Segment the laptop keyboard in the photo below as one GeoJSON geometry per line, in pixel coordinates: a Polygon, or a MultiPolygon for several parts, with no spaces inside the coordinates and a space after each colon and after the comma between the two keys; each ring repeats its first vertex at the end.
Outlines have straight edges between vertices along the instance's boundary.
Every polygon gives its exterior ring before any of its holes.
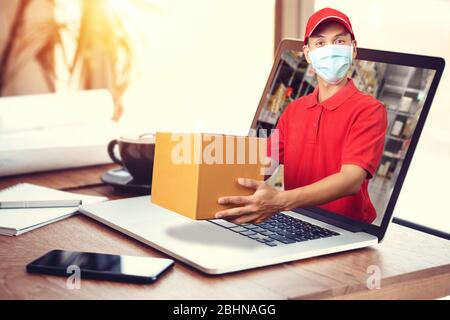
{"type": "Polygon", "coordinates": [[[307,222],[282,213],[277,213],[267,220],[258,224],[239,224],[239,225],[223,220],[208,220],[210,222],[246,237],[273,247],[281,245],[307,241],[330,237],[339,235],[340,234],[333,231],[307,222]]]}

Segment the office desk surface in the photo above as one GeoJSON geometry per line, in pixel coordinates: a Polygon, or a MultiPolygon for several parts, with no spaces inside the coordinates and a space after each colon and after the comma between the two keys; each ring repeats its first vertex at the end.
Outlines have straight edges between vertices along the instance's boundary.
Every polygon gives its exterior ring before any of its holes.
{"type": "MultiPolygon", "coordinates": [[[[377,246],[230,274],[217,276],[206,275],[180,262],[156,283],[149,285],[140,285],[89,280],[82,280],[80,289],[69,290],[66,286],[66,278],[46,275],[27,274],[24,267],[27,263],[52,249],[62,249],[82,251],[95,251],[115,254],[166,257],[162,253],[82,215],[78,215],[35,230],[17,237],[0,236],[0,299],[7,299],[150,299],[313,299],[317,298],[340,299],[395,299],[436,298],[450,295],[450,242],[433,236],[393,224],[389,227],[385,241],[377,246]],[[367,282],[372,274],[367,271],[370,266],[378,266],[381,273],[380,289],[368,289],[367,282]]],[[[112,199],[129,196],[102,184],[98,176],[113,165],[93,167],[27,175],[0,179],[0,189],[20,182],[28,182],[71,191],[95,195],[106,195],[112,199]]]]}

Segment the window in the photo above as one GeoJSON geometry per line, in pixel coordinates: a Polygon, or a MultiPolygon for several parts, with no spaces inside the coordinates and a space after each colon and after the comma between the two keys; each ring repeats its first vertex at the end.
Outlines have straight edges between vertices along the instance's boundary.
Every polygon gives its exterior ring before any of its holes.
{"type": "Polygon", "coordinates": [[[274,15],[275,1],[241,1],[237,0],[225,1],[194,0],[190,1],[178,0],[154,1],[161,9],[161,13],[150,14],[140,23],[147,44],[141,46],[138,53],[139,69],[135,79],[124,98],[124,112],[121,123],[123,131],[178,131],[186,132],[197,131],[219,133],[247,134],[273,62],[274,15]]]}

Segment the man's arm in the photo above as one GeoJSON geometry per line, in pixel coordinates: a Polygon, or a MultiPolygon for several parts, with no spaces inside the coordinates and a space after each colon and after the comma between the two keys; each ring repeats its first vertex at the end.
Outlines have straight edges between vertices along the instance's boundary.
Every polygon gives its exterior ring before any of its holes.
{"type": "Polygon", "coordinates": [[[367,176],[367,172],[357,165],[347,164],[348,165],[343,165],[339,173],[333,174],[312,184],[302,187],[285,191],[285,210],[301,207],[310,207],[324,204],[348,195],[353,195],[359,191],[362,183],[367,176]]]}
{"type": "Polygon", "coordinates": [[[285,210],[289,210],[300,207],[307,207],[321,205],[345,196],[355,194],[360,188],[362,183],[367,176],[367,172],[362,168],[352,164],[342,165],[340,172],[329,176],[321,180],[309,185],[290,190],[280,191],[276,189],[264,182],[250,179],[239,179],[238,183],[245,187],[255,189],[255,194],[248,196],[232,196],[219,198],[218,202],[221,204],[233,204],[241,206],[221,211],[216,213],[216,218],[221,218],[229,220],[235,223],[258,223],[267,219],[275,213],[285,210]]]}

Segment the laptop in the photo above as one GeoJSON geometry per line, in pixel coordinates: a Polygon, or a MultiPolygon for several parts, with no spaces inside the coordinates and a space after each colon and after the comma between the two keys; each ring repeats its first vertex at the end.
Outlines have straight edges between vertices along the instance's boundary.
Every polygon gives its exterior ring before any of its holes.
{"type": "MultiPolygon", "coordinates": [[[[303,208],[277,213],[269,219],[259,224],[245,224],[237,225],[222,219],[195,221],[151,203],[149,196],[124,199],[83,206],[80,211],[84,214],[156,249],[207,274],[221,274],[276,264],[376,245],[383,239],[392,217],[393,211],[412,158],[446,62],[442,58],[358,48],[358,54],[349,73],[355,84],[362,90],[382,101],[388,112],[388,126],[383,154],[379,167],[369,183],[369,194],[377,212],[377,218],[371,223],[366,223],[318,208],[303,208]]],[[[274,63],[252,123],[250,133],[258,133],[260,129],[270,130],[275,127],[279,117],[290,101],[312,92],[317,84],[314,73],[304,58],[302,51],[303,41],[287,39],[282,41],[277,51],[274,63]]]]}

